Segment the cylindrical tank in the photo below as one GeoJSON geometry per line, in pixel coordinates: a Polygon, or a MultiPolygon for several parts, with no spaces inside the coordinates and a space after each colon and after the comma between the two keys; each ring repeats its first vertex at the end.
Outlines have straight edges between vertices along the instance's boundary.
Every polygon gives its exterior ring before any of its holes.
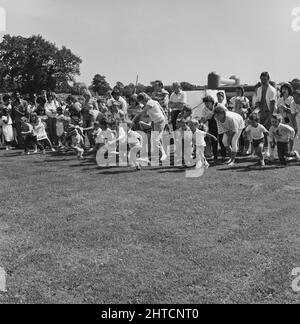
{"type": "Polygon", "coordinates": [[[242,85],[241,84],[241,82],[240,78],[234,75],[235,76],[231,76],[230,78],[231,80],[235,80],[235,84],[238,86],[242,85]]]}
{"type": "Polygon", "coordinates": [[[221,80],[221,76],[217,73],[215,72],[211,72],[208,76],[208,89],[215,90],[219,88],[221,80]]]}

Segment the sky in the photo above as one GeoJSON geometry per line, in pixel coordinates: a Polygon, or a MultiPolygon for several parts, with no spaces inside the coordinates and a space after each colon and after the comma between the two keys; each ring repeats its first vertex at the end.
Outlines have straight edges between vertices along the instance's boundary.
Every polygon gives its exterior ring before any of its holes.
{"type": "Polygon", "coordinates": [[[125,83],[135,82],[138,73],[140,83],[147,84],[158,79],[169,85],[174,81],[185,81],[199,85],[207,85],[207,75],[214,70],[226,78],[237,74],[241,79],[242,83],[253,84],[257,82],[262,71],[269,71],[272,79],[278,82],[289,81],[296,77],[300,78],[300,32],[292,31],[292,10],[300,6],[300,0],[135,0],[0,0],[0,6],[6,10],[6,33],[25,36],[40,34],[46,39],[60,46],[64,45],[82,58],[81,74],[76,80],[90,84],[94,74],[104,75],[113,87],[118,80],[125,83]]]}

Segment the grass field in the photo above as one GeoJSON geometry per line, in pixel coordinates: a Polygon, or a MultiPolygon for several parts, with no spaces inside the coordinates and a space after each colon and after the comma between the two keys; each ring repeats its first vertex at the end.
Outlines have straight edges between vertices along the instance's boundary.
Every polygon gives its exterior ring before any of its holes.
{"type": "Polygon", "coordinates": [[[300,195],[300,163],[295,163],[284,169],[277,165],[268,167],[264,170],[249,167],[254,161],[243,160],[234,168],[230,169],[220,166],[208,170],[203,177],[196,179],[186,179],[185,170],[178,168],[148,168],[138,174],[129,169],[113,168],[100,169],[89,159],[79,163],[74,156],[21,156],[15,151],[8,153],[0,151],[1,200],[0,221],[0,264],[7,272],[7,293],[0,293],[0,303],[299,303],[300,295],[292,291],[292,269],[300,266],[300,228],[299,223],[300,195]]]}

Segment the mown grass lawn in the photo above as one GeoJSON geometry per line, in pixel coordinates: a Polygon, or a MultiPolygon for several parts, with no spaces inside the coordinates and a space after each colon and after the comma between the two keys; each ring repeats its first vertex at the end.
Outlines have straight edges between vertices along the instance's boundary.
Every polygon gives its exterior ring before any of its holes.
{"type": "Polygon", "coordinates": [[[300,162],[283,169],[278,166],[269,166],[263,171],[257,168],[248,168],[254,161],[242,160],[234,169],[227,169],[223,166],[209,169],[202,178],[187,180],[183,169],[146,168],[141,174],[124,168],[108,169],[99,169],[90,159],[79,163],[74,156],[19,156],[17,151],[8,153],[0,151],[1,204],[0,217],[0,264],[7,272],[7,293],[0,293],[0,303],[299,303],[300,295],[292,291],[292,269],[300,266],[300,228],[299,223],[300,195],[300,162]]]}

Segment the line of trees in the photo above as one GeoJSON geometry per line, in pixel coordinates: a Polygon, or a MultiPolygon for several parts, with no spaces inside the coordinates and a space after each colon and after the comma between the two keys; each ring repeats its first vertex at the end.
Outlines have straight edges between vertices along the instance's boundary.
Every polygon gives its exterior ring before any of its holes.
{"type": "MultiPolygon", "coordinates": [[[[101,96],[107,94],[112,88],[106,80],[106,77],[99,74],[95,75],[89,88],[86,84],[75,81],[76,77],[80,75],[80,65],[82,62],[81,58],[65,47],[59,48],[54,44],[47,41],[40,35],[28,37],[5,35],[0,46],[0,92],[9,92],[17,90],[21,93],[31,94],[46,90],[54,91],[58,93],[70,93],[76,95],[81,95],[84,89],[88,88],[95,93],[101,96]]],[[[120,90],[123,96],[129,97],[135,93],[145,92],[149,93],[153,92],[153,82],[149,85],[138,84],[137,86],[132,83],[125,85],[121,82],[117,82],[115,86],[120,90]]],[[[186,82],[181,83],[183,90],[188,91],[197,90],[202,87],[186,82]]],[[[300,79],[295,79],[291,82],[295,90],[300,88],[300,79]]],[[[171,93],[173,88],[168,85],[164,88],[171,93]]]]}
{"type": "Polygon", "coordinates": [[[34,36],[27,38],[20,36],[15,36],[5,35],[0,45],[0,88],[2,92],[6,92],[16,90],[22,93],[35,93],[45,89],[46,90],[56,91],[60,92],[71,91],[70,82],[74,81],[76,76],[80,75],[80,65],[82,62],[81,58],[73,54],[71,50],[65,47],[59,48],[54,44],[47,41],[40,35],[34,36]]]}

